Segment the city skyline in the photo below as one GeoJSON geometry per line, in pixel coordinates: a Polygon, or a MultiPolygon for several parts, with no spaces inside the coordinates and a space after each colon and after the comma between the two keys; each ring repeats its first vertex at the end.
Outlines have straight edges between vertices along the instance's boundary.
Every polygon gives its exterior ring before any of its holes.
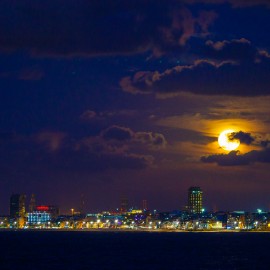
{"type": "Polygon", "coordinates": [[[152,207],[148,207],[149,203],[147,199],[145,198],[140,202],[134,200],[134,198],[129,198],[123,195],[113,203],[117,206],[113,207],[90,209],[86,209],[84,206],[86,197],[82,193],[80,202],[68,209],[65,205],[58,205],[51,202],[41,202],[33,192],[30,196],[24,193],[20,194],[16,193],[12,193],[10,197],[8,211],[0,214],[0,216],[9,214],[10,217],[14,217],[25,216],[25,214],[35,211],[45,211],[51,208],[56,208],[58,213],[58,214],[67,215],[77,213],[84,215],[88,213],[95,213],[107,211],[119,214],[138,209],[145,211],[152,211],[165,212],[178,211],[189,212],[192,214],[201,214],[205,212],[227,212],[234,211],[255,212],[259,211],[270,212],[269,208],[255,207],[254,205],[252,209],[242,209],[236,208],[230,209],[218,208],[214,205],[210,207],[204,203],[207,199],[204,194],[204,190],[200,187],[190,186],[185,192],[186,194],[185,203],[174,208],[167,209],[161,208],[159,209],[153,205],[152,207]],[[11,206],[15,204],[15,210],[13,206],[11,206]]]}
{"type": "Polygon", "coordinates": [[[120,197],[129,198],[131,204],[140,204],[146,198],[149,207],[164,210],[177,209],[186,204],[186,190],[192,186],[200,186],[204,192],[204,204],[210,209],[242,209],[252,211],[257,208],[270,210],[270,36],[270,6],[267,0],[254,1],[228,0],[157,0],[80,1],[70,0],[40,1],[3,0],[0,4],[0,200],[0,213],[7,213],[10,193],[36,194],[37,200],[45,204],[59,205],[64,212],[82,205],[90,211],[118,208],[120,197]]]}
{"type": "MultiPolygon", "coordinates": [[[[101,230],[109,232],[117,230],[132,231],[153,231],[157,230],[161,232],[173,231],[178,232],[192,231],[233,232],[259,232],[257,231],[269,232],[270,228],[270,211],[265,211],[262,209],[256,209],[256,211],[241,211],[237,210],[229,211],[221,211],[206,209],[203,204],[204,198],[203,191],[200,187],[191,186],[187,191],[187,204],[180,209],[167,211],[160,211],[156,209],[150,209],[146,207],[148,201],[142,200],[142,207],[135,207],[131,205],[128,198],[123,195],[120,199],[118,209],[103,209],[102,211],[90,212],[83,208],[78,209],[72,208],[69,213],[64,213],[60,211],[59,206],[53,205],[36,204],[36,198],[33,193],[28,203],[25,194],[12,194],[10,197],[10,215],[0,215],[0,230],[15,230],[20,229],[41,230],[88,230],[92,231],[101,230]]],[[[84,200],[84,195],[81,199],[84,200]]]]}

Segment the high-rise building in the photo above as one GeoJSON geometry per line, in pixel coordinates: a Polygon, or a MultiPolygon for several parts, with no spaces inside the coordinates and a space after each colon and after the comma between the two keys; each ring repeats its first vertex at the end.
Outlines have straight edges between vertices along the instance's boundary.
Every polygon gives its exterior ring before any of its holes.
{"type": "Polygon", "coordinates": [[[127,197],[122,197],[121,200],[120,212],[123,213],[128,211],[128,206],[129,208],[128,204],[129,204],[127,197]]]}
{"type": "Polygon", "coordinates": [[[80,214],[83,214],[85,210],[85,199],[84,194],[81,194],[80,203],[80,209],[79,210],[80,214]]]}
{"type": "Polygon", "coordinates": [[[190,187],[188,191],[188,209],[191,214],[197,214],[202,213],[202,195],[203,193],[200,187],[190,187]]]}
{"type": "Polygon", "coordinates": [[[20,218],[18,217],[24,218],[25,216],[26,209],[25,208],[25,202],[26,196],[23,194],[12,194],[10,198],[10,217],[13,218],[20,218]]]}
{"type": "Polygon", "coordinates": [[[143,199],[145,200],[142,200],[142,207],[144,211],[148,209],[147,204],[147,200],[143,199]]]}
{"type": "Polygon", "coordinates": [[[29,212],[31,212],[35,211],[36,205],[36,203],[35,194],[32,194],[31,197],[29,205],[29,212]]]}

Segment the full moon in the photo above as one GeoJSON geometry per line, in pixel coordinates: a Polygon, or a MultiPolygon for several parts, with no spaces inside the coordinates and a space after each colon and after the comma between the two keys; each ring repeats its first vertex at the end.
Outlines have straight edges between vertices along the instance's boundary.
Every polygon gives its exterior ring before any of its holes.
{"type": "Polygon", "coordinates": [[[234,140],[229,139],[230,134],[236,131],[232,130],[225,130],[219,135],[218,142],[221,148],[228,151],[232,151],[238,148],[240,144],[240,141],[237,139],[232,139],[234,140]]]}

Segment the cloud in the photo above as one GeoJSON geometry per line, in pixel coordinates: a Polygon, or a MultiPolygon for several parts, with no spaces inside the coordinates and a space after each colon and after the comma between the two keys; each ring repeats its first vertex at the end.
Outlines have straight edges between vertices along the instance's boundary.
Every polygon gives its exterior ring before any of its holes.
{"type": "Polygon", "coordinates": [[[199,11],[195,16],[184,6],[182,1],[174,1],[174,5],[168,5],[167,1],[141,0],[133,1],[117,0],[119,1],[97,0],[88,1],[80,0],[76,1],[70,0],[41,1],[29,0],[25,1],[15,0],[10,5],[10,0],[3,0],[0,4],[0,9],[3,13],[0,17],[0,49],[3,53],[18,50],[29,51],[32,55],[47,56],[61,56],[65,57],[80,56],[88,56],[119,54],[129,54],[150,51],[157,55],[172,49],[181,51],[183,46],[191,36],[207,33],[209,25],[215,20],[216,14],[211,11],[199,11]]]}
{"type": "Polygon", "coordinates": [[[54,173],[62,172],[90,173],[103,172],[111,170],[139,170],[154,166],[157,159],[150,153],[148,145],[141,142],[135,142],[135,140],[127,141],[118,140],[119,137],[113,139],[103,138],[101,135],[84,138],[74,138],[62,132],[45,131],[32,136],[22,136],[5,133],[0,133],[0,153],[1,169],[3,173],[23,175],[38,173],[38,174],[47,172],[54,173]]]}
{"type": "Polygon", "coordinates": [[[247,145],[251,145],[250,144],[255,141],[255,138],[252,137],[250,133],[242,132],[244,131],[241,131],[237,132],[233,132],[228,136],[229,140],[232,140],[237,139],[241,141],[239,142],[247,145]]]}
{"type": "Polygon", "coordinates": [[[193,65],[178,66],[168,69],[163,72],[155,71],[142,71],[135,73],[133,77],[129,76],[125,77],[120,80],[120,85],[123,91],[135,94],[147,94],[154,93],[166,95],[173,93],[179,93],[188,92],[203,95],[219,95],[242,96],[262,96],[270,94],[270,83],[269,79],[270,73],[270,58],[264,54],[259,54],[258,58],[251,61],[239,62],[223,61],[219,63],[207,60],[197,60],[193,65]]]}
{"type": "Polygon", "coordinates": [[[270,134],[268,133],[266,134],[264,135],[266,136],[261,137],[260,145],[264,148],[268,148],[270,145],[270,134]]]}
{"type": "Polygon", "coordinates": [[[163,134],[158,133],[146,132],[136,132],[134,136],[135,141],[138,141],[149,145],[153,147],[154,148],[165,148],[167,144],[167,142],[163,134]]]}
{"type": "Polygon", "coordinates": [[[86,110],[88,111],[83,112],[80,117],[81,120],[86,121],[90,121],[96,118],[97,117],[97,113],[96,112],[91,110],[86,110]]]}
{"type": "Polygon", "coordinates": [[[261,141],[261,146],[267,148],[268,146],[269,144],[270,146],[270,140],[263,140],[265,141],[261,141]]]}
{"type": "Polygon", "coordinates": [[[128,128],[114,125],[106,129],[101,132],[101,138],[102,138],[106,141],[110,140],[122,142],[127,142],[132,145],[139,143],[144,145],[148,145],[152,149],[156,148],[157,149],[166,147],[167,143],[167,142],[163,134],[150,132],[136,132],[128,128]]]}
{"type": "Polygon", "coordinates": [[[239,155],[239,152],[237,151],[232,151],[228,154],[217,154],[206,156],[201,157],[201,161],[205,163],[216,163],[221,166],[233,166],[248,165],[250,162],[246,159],[244,155],[239,155]]]}
{"type": "Polygon", "coordinates": [[[115,125],[113,125],[101,131],[99,135],[84,138],[78,141],[74,144],[69,145],[57,158],[57,163],[70,167],[77,167],[81,170],[92,170],[123,169],[141,169],[154,165],[155,159],[149,152],[149,150],[158,149],[165,146],[167,142],[162,134],[149,132],[135,132],[129,128],[115,125]]]}
{"type": "Polygon", "coordinates": [[[102,131],[101,135],[103,139],[108,140],[126,141],[131,140],[134,135],[133,131],[129,128],[122,127],[114,125],[115,126],[112,126],[103,131],[102,131]]]}
{"type": "Polygon", "coordinates": [[[237,151],[232,151],[228,154],[217,154],[206,156],[201,157],[201,161],[205,163],[215,163],[219,165],[220,166],[241,166],[248,165],[252,163],[270,163],[270,150],[268,147],[267,149],[261,150],[254,150],[242,155],[237,151]]]}
{"type": "Polygon", "coordinates": [[[59,150],[62,145],[64,140],[67,136],[68,135],[62,132],[58,132],[46,131],[40,133],[35,136],[35,140],[40,144],[41,144],[45,145],[46,149],[52,152],[55,151],[59,150]]]}
{"type": "Polygon", "coordinates": [[[203,57],[220,60],[227,61],[225,60],[240,61],[253,61],[255,60],[257,55],[259,56],[260,52],[256,47],[252,46],[251,42],[246,39],[242,38],[240,39],[236,39],[229,41],[226,40],[222,41],[214,42],[210,40],[208,40],[205,44],[205,46],[201,52],[203,57]]]}
{"type": "MultiPolygon", "coordinates": [[[[20,152],[15,146],[9,154],[11,162],[26,154],[27,158],[21,161],[21,167],[26,168],[33,163],[37,169],[39,167],[44,167],[49,170],[57,171],[61,170],[79,172],[96,172],[109,170],[142,169],[149,167],[154,166],[156,161],[154,154],[157,150],[165,147],[167,143],[164,136],[160,133],[144,132],[136,132],[127,127],[113,125],[101,131],[98,135],[81,138],[73,138],[62,132],[47,131],[41,132],[30,138],[26,138],[22,141],[14,141],[12,134],[0,134],[0,144],[1,142],[1,137],[3,141],[9,138],[9,146],[20,143],[20,152]]],[[[0,151],[0,156],[4,154],[0,151]]]]}

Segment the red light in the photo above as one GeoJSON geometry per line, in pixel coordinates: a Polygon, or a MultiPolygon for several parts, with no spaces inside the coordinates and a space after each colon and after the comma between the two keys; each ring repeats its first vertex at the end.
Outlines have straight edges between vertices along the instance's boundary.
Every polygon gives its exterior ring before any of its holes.
{"type": "Polygon", "coordinates": [[[37,206],[36,209],[38,211],[48,211],[49,210],[49,206],[48,206],[40,205],[42,206],[37,206]]]}

